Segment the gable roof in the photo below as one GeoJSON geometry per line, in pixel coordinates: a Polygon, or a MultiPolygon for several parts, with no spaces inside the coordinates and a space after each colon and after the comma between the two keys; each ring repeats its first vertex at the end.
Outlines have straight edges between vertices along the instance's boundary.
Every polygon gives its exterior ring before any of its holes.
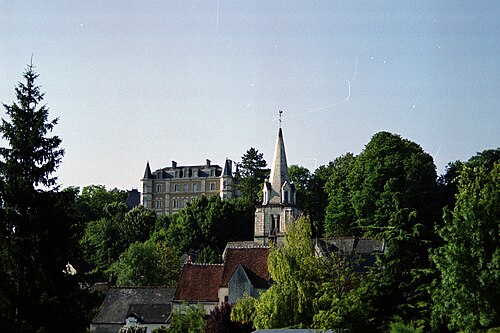
{"type": "Polygon", "coordinates": [[[130,304],[127,313],[126,317],[133,315],[142,323],[165,323],[167,320],[171,312],[172,304],[170,303],[165,303],[163,304],[130,304]]]}
{"type": "Polygon", "coordinates": [[[147,318],[157,317],[157,309],[166,309],[166,307],[157,307],[157,305],[171,304],[174,294],[175,288],[171,287],[113,287],[109,289],[97,315],[92,321],[93,324],[125,324],[125,318],[129,313],[129,309],[132,304],[141,304],[141,308],[143,312],[138,314],[147,318]],[[155,313],[149,313],[150,310],[155,313]]]}
{"type": "Polygon", "coordinates": [[[270,247],[260,246],[259,247],[245,248],[226,248],[224,260],[224,269],[220,285],[221,286],[226,288],[231,277],[240,263],[242,265],[253,285],[258,288],[265,288],[269,287],[269,273],[267,263],[268,256],[270,252],[270,247]]]}
{"type": "Polygon", "coordinates": [[[183,267],[177,288],[175,292],[174,299],[176,301],[183,301],[194,302],[199,301],[218,302],[218,290],[224,268],[224,266],[220,264],[202,264],[186,263],[183,267]]]}
{"type": "Polygon", "coordinates": [[[339,251],[344,254],[369,254],[379,252],[383,252],[385,248],[384,242],[377,240],[364,238],[346,237],[340,238],[322,238],[316,239],[316,246],[324,253],[335,251],[339,251]]]}

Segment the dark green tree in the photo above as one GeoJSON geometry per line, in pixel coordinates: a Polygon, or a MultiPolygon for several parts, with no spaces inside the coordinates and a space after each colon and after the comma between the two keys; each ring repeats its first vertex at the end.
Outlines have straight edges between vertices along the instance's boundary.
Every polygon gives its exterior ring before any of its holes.
{"type": "Polygon", "coordinates": [[[435,239],[433,230],[435,222],[439,219],[439,209],[436,205],[437,190],[435,165],[431,156],[423,151],[419,145],[397,135],[386,132],[381,132],[374,135],[361,154],[357,157],[348,179],[351,203],[355,213],[356,225],[363,237],[372,237],[384,240],[387,246],[385,253],[380,256],[371,274],[372,279],[368,289],[375,312],[374,317],[382,327],[386,328],[391,318],[397,314],[403,321],[420,320],[429,322],[430,314],[430,296],[425,289],[433,278],[428,274],[431,266],[427,255],[435,239]]]}
{"type": "Polygon", "coordinates": [[[0,269],[2,277],[0,284],[0,331],[11,332],[34,332],[65,331],[69,326],[75,331],[82,331],[87,324],[83,313],[85,294],[80,291],[78,278],[64,272],[68,261],[78,260],[78,244],[73,232],[74,222],[73,204],[75,199],[71,192],[58,192],[57,178],[53,174],[58,167],[64,154],[59,137],[49,135],[57,123],[57,119],[49,120],[49,108],[41,104],[44,96],[35,82],[38,76],[31,63],[24,73],[24,82],[20,82],[15,89],[17,101],[10,105],[2,104],[6,110],[7,119],[1,119],[0,132],[8,146],[0,148],[0,238],[0,269]]]}
{"type": "Polygon", "coordinates": [[[252,147],[242,156],[242,161],[238,166],[237,181],[236,188],[247,201],[252,204],[256,204],[259,202],[262,188],[265,180],[269,175],[269,169],[266,169],[267,163],[263,157],[263,153],[258,153],[260,152],[256,149],[252,147]]]}
{"type": "Polygon", "coordinates": [[[114,273],[117,285],[128,286],[140,286],[163,285],[172,286],[176,284],[180,273],[180,259],[175,248],[164,242],[156,242],[149,240],[143,243],[137,242],[131,245],[126,251],[122,253],[117,261],[111,265],[110,271],[114,273]]]}
{"type": "Polygon", "coordinates": [[[446,324],[450,330],[457,330],[465,332],[477,332],[486,328],[500,325],[500,249],[500,162],[493,165],[480,163],[477,167],[464,166],[458,177],[458,191],[456,204],[453,210],[445,209],[445,225],[439,229],[439,234],[445,243],[433,252],[431,257],[439,272],[439,276],[433,287],[433,299],[435,303],[433,310],[433,317],[435,325],[446,324]]]}
{"type": "Polygon", "coordinates": [[[328,204],[325,215],[325,235],[338,237],[351,236],[357,236],[359,233],[354,223],[356,219],[354,209],[350,201],[350,191],[347,180],[355,162],[355,158],[352,153],[348,153],[335,159],[330,165],[331,173],[325,185],[325,190],[328,195],[328,204]]]}
{"type": "Polygon", "coordinates": [[[312,325],[314,313],[314,301],[318,286],[321,281],[321,274],[319,261],[315,254],[311,241],[312,232],[309,219],[302,217],[288,227],[284,243],[273,250],[269,255],[268,264],[270,276],[274,283],[260,298],[256,303],[255,310],[254,324],[257,329],[292,327],[308,328],[312,325]]]}
{"type": "Polygon", "coordinates": [[[171,319],[170,325],[167,330],[168,333],[205,333],[205,318],[204,320],[205,313],[202,306],[197,306],[181,305],[181,307],[173,311],[171,319]]]}
{"type": "Polygon", "coordinates": [[[209,247],[216,251],[220,256],[228,241],[249,240],[253,238],[253,211],[250,209],[247,201],[243,199],[222,200],[219,196],[213,196],[209,198],[201,197],[196,199],[189,203],[186,207],[173,217],[166,232],[170,244],[175,244],[180,253],[190,250],[200,250],[204,248],[209,247]]]}
{"type": "Polygon", "coordinates": [[[331,174],[334,172],[335,168],[334,162],[330,162],[329,164],[318,167],[310,178],[308,183],[307,200],[302,205],[305,214],[310,216],[313,226],[313,237],[320,237],[324,235],[325,231],[324,220],[325,222],[325,213],[328,202],[328,195],[325,189],[325,186],[331,174]]]}
{"type": "Polygon", "coordinates": [[[295,165],[289,165],[289,172],[290,178],[295,187],[296,191],[296,202],[299,209],[303,210],[309,200],[309,183],[311,176],[310,171],[306,168],[301,166],[295,165]]]}
{"type": "Polygon", "coordinates": [[[97,220],[107,215],[106,208],[109,205],[113,203],[118,204],[125,203],[128,195],[126,191],[115,188],[108,191],[104,185],[89,185],[83,187],[80,194],[77,199],[77,202],[79,210],[82,215],[82,219],[87,222],[90,221],[97,220]]]}

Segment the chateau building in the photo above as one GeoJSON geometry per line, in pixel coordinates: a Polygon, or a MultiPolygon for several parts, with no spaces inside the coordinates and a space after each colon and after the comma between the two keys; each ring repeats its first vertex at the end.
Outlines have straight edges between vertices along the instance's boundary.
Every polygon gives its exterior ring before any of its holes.
{"type": "Polygon", "coordinates": [[[254,238],[254,242],[264,245],[274,241],[278,243],[282,243],[284,239],[284,235],[288,226],[297,218],[300,212],[295,206],[296,191],[294,185],[292,184],[289,176],[282,130],[280,126],[278,133],[270,175],[269,179],[266,180],[263,187],[263,201],[261,206],[256,208],[255,215],[254,238]]]}
{"type": "Polygon", "coordinates": [[[228,199],[234,197],[234,191],[233,162],[227,158],[223,168],[218,165],[214,165],[207,159],[205,165],[178,166],[176,161],[172,161],[171,167],[165,167],[152,172],[148,161],[147,163],[144,175],[141,180],[142,186],[141,203],[144,207],[154,209],[157,213],[161,213],[169,215],[176,212],[185,207],[187,203],[195,198],[203,195],[207,197],[215,195],[219,195],[223,199],[228,199]]]}

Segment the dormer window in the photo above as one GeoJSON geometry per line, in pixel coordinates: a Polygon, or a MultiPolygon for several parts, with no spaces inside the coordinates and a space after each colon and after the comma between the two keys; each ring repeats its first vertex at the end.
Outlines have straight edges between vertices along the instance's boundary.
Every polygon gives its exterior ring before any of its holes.
{"type": "Polygon", "coordinates": [[[288,203],[289,199],[289,192],[285,190],[283,194],[283,203],[286,204],[288,203]]]}

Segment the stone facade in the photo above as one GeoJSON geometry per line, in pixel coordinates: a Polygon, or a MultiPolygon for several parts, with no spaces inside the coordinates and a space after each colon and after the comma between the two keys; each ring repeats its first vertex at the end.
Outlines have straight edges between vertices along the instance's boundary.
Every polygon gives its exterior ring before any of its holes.
{"type": "Polygon", "coordinates": [[[212,165],[209,159],[204,165],[178,166],[176,162],[172,160],[172,165],[152,172],[148,161],[143,178],[141,179],[142,187],[141,203],[144,207],[154,209],[157,213],[161,213],[169,215],[176,212],[185,207],[187,203],[197,197],[204,196],[209,197],[214,195],[218,195],[223,199],[228,199],[233,197],[235,193],[234,187],[233,164],[231,160],[227,159],[223,168],[218,165],[212,165]]]}
{"type": "Polygon", "coordinates": [[[263,201],[261,206],[256,208],[255,214],[254,241],[260,244],[266,245],[270,242],[275,241],[278,243],[282,243],[284,239],[284,235],[288,226],[297,218],[300,212],[295,206],[296,203],[295,188],[291,181],[289,176],[282,130],[281,127],[278,132],[270,176],[263,186],[263,201]]]}

